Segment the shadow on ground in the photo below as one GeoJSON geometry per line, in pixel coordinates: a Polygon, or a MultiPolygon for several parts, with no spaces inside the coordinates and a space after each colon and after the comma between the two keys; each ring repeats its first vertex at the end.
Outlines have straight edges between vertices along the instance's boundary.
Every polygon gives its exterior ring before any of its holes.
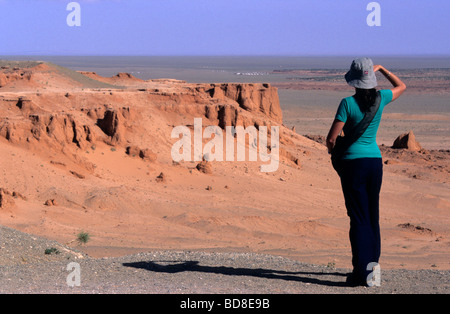
{"type": "Polygon", "coordinates": [[[277,270],[255,268],[239,268],[220,266],[210,266],[200,265],[198,261],[187,261],[183,262],[167,261],[159,262],[162,263],[170,263],[167,265],[159,264],[152,261],[141,261],[143,262],[123,263],[123,266],[143,269],[154,272],[166,273],[193,272],[199,272],[235,276],[247,276],[278,280],[283,280],[300,282],[327,286],[342,287],[346,287],[345,279],[342,281],[334,281],[315,278],[313,276],[333,276],[346,277],[348,274],[336,272],[331,273],[321,272],[292,272],[277,270]]]}

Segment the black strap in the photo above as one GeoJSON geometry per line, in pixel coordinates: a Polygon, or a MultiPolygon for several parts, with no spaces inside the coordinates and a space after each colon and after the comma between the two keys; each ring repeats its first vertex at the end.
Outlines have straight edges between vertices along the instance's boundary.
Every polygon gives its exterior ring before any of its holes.
{"type": "Polygon", "coordinates": [[[380,106],[381,100],[381,96],[378,91],[374,105],[369,108],[366,112],[361,122],[356,125],[353,129],[350,134],[345,134],[345,136],[339,136],[336,141],[336,144],[333,149],[331,153],[331,157],[334,161],[340,159],[347,149],[363,134],[371,123],[377,112],[380,106]]]}

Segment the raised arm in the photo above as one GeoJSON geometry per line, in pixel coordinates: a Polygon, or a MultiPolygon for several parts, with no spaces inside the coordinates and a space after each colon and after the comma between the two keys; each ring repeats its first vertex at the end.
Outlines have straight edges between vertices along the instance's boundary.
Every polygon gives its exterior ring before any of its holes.
{"type": "Polygon", "coordinates": [[[376,65],[375,64],[374,69],[375,72],[380,71],[390,82],[394,87],[394,88],[390,90],[393,92],[393,97],[392,101],[396,100],[396,99],[401,96],[406,89],[406,85],[394,74],[387,70],[387,69],[380,65],[376,65]]]}

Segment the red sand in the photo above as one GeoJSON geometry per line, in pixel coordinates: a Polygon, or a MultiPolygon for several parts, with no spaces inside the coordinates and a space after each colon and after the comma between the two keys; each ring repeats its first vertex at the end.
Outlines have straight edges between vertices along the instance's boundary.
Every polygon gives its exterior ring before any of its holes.
{"type": "MultiPolygon", "coordinates": [[[[4,69],[0,71],[0,146],[0,188],[4,188],[0,201],[0,224],[65,243],[72,241],[82,229],[91,235],[91,240],[80,249],[95,257],[114,256],[155,249],[229,251],[247,251],[281,255],[312,263],[333,264],[337,267],[351,267],[351,256],[348,235],[348,220],[338,178],[331,166],[325,147],[284,127],[276,89],[263,84],[193,84],[172,80],[143,81],[124,74],[101,81],[127,88],[93,87],[74,74],[62,73],[50,65],[42,64],[36,68],[26,69],[27,75],[10,75],[21,70],[4,69]],[[171,130],[178,125],[192,125],[194,117],[201,117],[204,125],[280,125],[282,159],[277,172],[263,173],[258,169],[262,162],[211,162],[211,173],[200,172],[196,167],[198,162],[173,163],[170,152],[175,139],[171,139],[171,130]],[[126,152],[129,146],[148,153],[149,158],[126,152]],[[156,178],[163,172],[163,180],[156,178]]],[[[436,269],[450,269],[449,222],[450,197],[448,152],[414,152],[384,149],[383,153],[386,161],[381,201],[382,255],[381,268],[436,269]]]]}

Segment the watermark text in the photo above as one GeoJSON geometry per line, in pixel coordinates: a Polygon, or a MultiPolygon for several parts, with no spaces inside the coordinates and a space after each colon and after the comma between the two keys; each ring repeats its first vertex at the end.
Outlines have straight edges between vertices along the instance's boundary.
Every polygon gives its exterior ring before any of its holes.
{"type": "Polygon", "coordinates": [[[79,3],[77,2],[69,2],[66,8],[67,11],[72,11],[67,15],[66,22],[69,27],[71,27],[77,26],[77,27],[81,26],[81,7],[79,3]]]}
{"type": "Polygon", "coordinates": [[[372,27],[375,26],[381,26],[381,7],[379,3],[377,2],[370,2],[367,6],[367,11],[371,11],[368,15],[366,21],[368,26],[372,27]]]}
{"type": "Polygon", "coordinates": [[[193,136],[189,127],[185,126],[177,126],[172,129],[171,138],[179,138],[179,140],[173,144],[171,151],[172,160],[176,162],[185,161],[258,161],[258,155],[260,162],[265,163],[260,166],[260,172],[273,172],[277,170],[279,165],[279,126],[270,126],[270,145],[268,145],[268,126],[259,126],[258,129],[254,126],[249,126],[245,128],[242,126],[225,126],[225,134],[220,126],[207,126],[203,131],[202,118],[194,118],[193,136]],[[210,139],[203,147],[203,138],[210,139]]]}

